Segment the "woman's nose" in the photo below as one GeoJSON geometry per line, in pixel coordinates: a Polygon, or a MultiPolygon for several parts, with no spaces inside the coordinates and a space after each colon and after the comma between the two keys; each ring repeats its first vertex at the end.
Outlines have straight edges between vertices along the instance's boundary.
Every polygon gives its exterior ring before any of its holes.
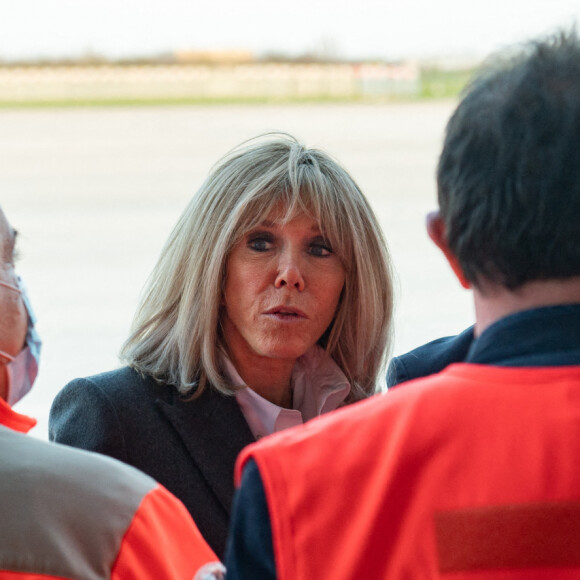
{"type": "Polygon", "coordinates": [[[285,286],[293,287],[300,291],[304,290],[305,283],[299,257],[296,252],[286,251],[281,254],[278,266],[278,270],[275,282],[275,288],[281,288],[285,286]]]}

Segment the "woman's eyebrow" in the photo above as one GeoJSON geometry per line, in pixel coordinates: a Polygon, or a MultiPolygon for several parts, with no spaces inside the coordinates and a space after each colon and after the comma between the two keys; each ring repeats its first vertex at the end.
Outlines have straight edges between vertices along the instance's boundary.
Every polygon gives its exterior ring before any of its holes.
{"type": "Polygon", "coordinates": [[[268,220],[264,220],[260,222],[256,227],[263,227],[272,228],[276,226],[276,222],[275,222],[268,220]]]}
{"type": "MultiPolygon", "coordinates": [[[[274,228],[280,225],[280,222],[265,219],[258,224],[254,229],[257,229],[261,227],[270,228],[274,228]]],[[[312,233],[322,236],[322,231],[318,225],[314,223],[310,229],[312,233]]]]}

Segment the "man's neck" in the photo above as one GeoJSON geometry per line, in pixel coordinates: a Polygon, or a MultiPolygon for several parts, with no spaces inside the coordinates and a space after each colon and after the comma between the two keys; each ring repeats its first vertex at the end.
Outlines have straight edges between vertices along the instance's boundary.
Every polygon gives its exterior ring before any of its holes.
{"type": "Polygon", "coordinates": [[[500,285],[485,281],[473,290],[476,320],[475,329],[475,336],[479,336],[488,327],[500,319],[515,313],[535,308],[565,304],[580,303],[580,275],[572,278],[543,280],[530,282],[515,290],[510,290],[500,285]]]}

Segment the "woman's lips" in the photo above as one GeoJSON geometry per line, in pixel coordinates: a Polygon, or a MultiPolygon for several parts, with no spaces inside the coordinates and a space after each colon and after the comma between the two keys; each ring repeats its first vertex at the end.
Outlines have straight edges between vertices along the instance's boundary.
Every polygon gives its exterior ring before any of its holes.
{"type": "Polygon", "coordinates": [[[279,320],[289,321],[296,320],[303,320],[308,318],[306,314],[298,308],[282,306],[278,306],[268,310],[263,313],[268,316],[273,317],[279,320]]]}

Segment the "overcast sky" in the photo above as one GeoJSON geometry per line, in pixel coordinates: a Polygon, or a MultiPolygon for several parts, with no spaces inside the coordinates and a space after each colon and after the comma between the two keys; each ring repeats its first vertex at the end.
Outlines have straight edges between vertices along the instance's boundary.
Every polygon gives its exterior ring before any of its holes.
{"type": "Polygon", "coordinates": [[[259,53],[273,51],[297,54],[324,48],[346,58],[376,57],[388,59],[433,55],[464,54],[482,56],[502,46],[547,33],[559,26],[567,26],[580,19],[580,0],[241,0],[0,0],[0,59],[76,56],[94,52],[113,58],[149,55],[179,49],[244,49],[259,53]]]}

